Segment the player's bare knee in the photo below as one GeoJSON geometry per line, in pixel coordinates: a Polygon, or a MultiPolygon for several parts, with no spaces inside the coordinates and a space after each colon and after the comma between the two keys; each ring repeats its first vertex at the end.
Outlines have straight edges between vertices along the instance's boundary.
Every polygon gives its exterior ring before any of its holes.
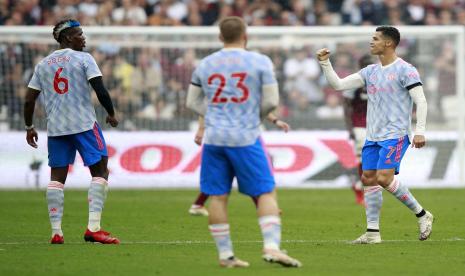
{"type": "Polygon", "coordinates": [[[379,174],[376,176],[376,180],[377,184],[383,187],[387,187],[390,183],[392,180],[392,176],[383,174],[379,174]]]}
{"type": "Polygon", "coordinates": [[[372,186],[376,184],[376,176],[366,175],[367,174],[362,174],[361,179],[363,185],[366,186],[372,186]]]}
{"type": "Polygon", "coordinates": [[[229,194],[226,194],[222,195],[212,195],[211,197],[211,201],[226,202],[228,201],[228,198],[229,194]]]}
{"type": "Polygon", "coordinates": [[[261,198],[261,200],[271,198],[271,199],[275,199],[275,195],[274,197],[273,192],[268,192],[270,193],[265,193],[258,196],[259,201],[261,198]]]}

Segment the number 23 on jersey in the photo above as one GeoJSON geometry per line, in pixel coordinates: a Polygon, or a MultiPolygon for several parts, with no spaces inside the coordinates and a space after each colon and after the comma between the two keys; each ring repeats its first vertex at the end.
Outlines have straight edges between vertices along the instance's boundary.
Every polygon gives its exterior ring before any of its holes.
{"type": "Polygon", "coordinates": [[[219,84],[217,89],[211,102],[216,104],[223,103],[231,102],[236,103],[243,103],[248,100],[249,94],[249,90],[247,86],[246,86],[244,82],[248,74],[244,72],[239,72],[237,73],[232,73],[230,77],[237,79],[236,87],[243,93],[240,97],[225,97],[221,95],[226,84],[226,78],[224,75],[216,73],[211,75],[208,79],[208,85],[212,85],[215,80],[219,79],[219,84]]]}

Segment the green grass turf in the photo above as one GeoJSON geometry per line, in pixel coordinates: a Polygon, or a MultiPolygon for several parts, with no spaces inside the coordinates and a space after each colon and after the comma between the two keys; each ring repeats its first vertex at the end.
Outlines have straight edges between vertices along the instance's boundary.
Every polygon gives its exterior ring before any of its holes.
{"type": "Polygon", "coordinates": [[[0,275],[268,275],[376,275],[465,275],[465,190],[452,190],[415,190],[414,194],[436,217],[432,239],[421,243],[417,238],[417,223],[410,211],[385,192],[381,223],[382,237],[386,242],[379,245],[349,245],[343,241],[353,239],[365,231],[364,209],[356,205],[350,190],[279,190],[279,200],[283,213],[283,247],[293,256],[301,260],[304,265],[301,269],[287,269],[275,264],[267,264],[261,260],[261,237],[252,201],[236,192],[232,194],[230,202],[230,221],[235,255],[252,263],[249,269],[223,269],[218,266],[216,250],[208,231],[206,217],[190,217],[186,211],[198,192],[191,190],[166,190],[110,191],[103,217],[102,227],[121,238],[122,244],[118,246],[110,245],[85,244],[82,237],[87,223],[87,196],[85,191],[66,191],[63,230],[65,234],[65,245],[48,245],[50,232],[44,192],[24,191],[0,191],[0,275]],[[183,241],[198,241],[190,244],[183,241]]]}

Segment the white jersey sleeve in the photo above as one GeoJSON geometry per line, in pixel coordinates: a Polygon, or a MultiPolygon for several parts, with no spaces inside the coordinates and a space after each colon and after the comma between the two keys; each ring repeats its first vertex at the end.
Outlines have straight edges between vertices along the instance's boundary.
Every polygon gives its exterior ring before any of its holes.
{"type": "Polygon", "coordinates": [[[38,70],[39,65],[38,63],[35,67],[35,69],[32,77],[28,85],[28,87],[39,91],[42,91],[42,86],[40,81],[39,68],[38,70]]]}
{"type": "Polygon", "coordinates": [[[87,79],[88,80],[89,80],[96,77],[102,76],[102,74],[95,60],[90,54],[86,53],[85,57],[86,57],[83,62],[84,69],[86,73],[87,79]]]}
{"type": "Polygon", "coordinates": [[[329,59],[324,60],[319,62],[323,70],[323,72],[328,82],[333,89],[340,91],[340,90],[355,89],[363,87],[365,83],[363,78],[360,74],[356,73],[350,75],[342,79],[340,78],[334,70],[329,59]]]}

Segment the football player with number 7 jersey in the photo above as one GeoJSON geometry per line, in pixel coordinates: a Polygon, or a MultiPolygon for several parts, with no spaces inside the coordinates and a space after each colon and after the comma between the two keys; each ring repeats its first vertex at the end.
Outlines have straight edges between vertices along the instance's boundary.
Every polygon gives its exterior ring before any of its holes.
{"type": "Polygon", "coordinates": [[[84,160],[84,165],[89,167],[92,178],[88,194],[89,210],[89,221],[84,236],[85,241],[107,244],[118,244],[119,240],[100,228],[101,215],[108,188],[108,155],[104,137],[96,119],[95,111],[91,99],[91,86],[96,92],[99,101],[108,113],[106,120],[113,128],[118,125],[111,99],[103,84],[102,75],[96,62],[90,54],[83,52],[85,45],[85,39],[79,22],[75,20],[62,20],[56,24],[53,30],[53,36],[60,45],[60,49],[53,52],[38,63],[28,86],[24,109],[24,116],[27,133],[26,140],[32,147],[37,148],[38,135],[33,126],[33,116],[36,100],[41,95],[45,108],[47,119],[49,163],[51,170],[51,179],[46,191],[49,215],[52,231],[51,244],[60,244],[64,243],[63,233],[61,227],[63,213],[64,197],[63,189],[67,177],[69,165],[74,164],[76,149],[84,160]]]}
{"type": "Polygon", "coordinates": [[[367,226],[366,232],[352,242],[356,244],[374,244],[382,242],[380,232],[380,213],[383,200],[382,192],[383,188],[394,196],[414,213],[418,220],[419,232],[419,240],[427,240],[431,234],[434,217],[429,211],[425,210],[413,195],[405,184],[401,183],[395,176],[399,173],[401,161],[408,147],[412,142],[412,147],[421,148],[425,146],[425,133],[427,110],[427,104],[419,74],[416,68],[396,55],[396,49],[400,41],[400,32],[393,26],[381,26],[376,28],[370,43],[370,54],[378,56],[379,63],[366,66],[358,72],[341,79],[334,70],[329,59],[330,51],[324,47],[316,52],[326,78],[331,86],[337,90],[345,90],[365,87],[368,95],[367,112],[367,131],[365,143],[362,149],[362,175],[361,179],[364,186],[367,226]],[[411,129],[411,117],[413,105],[415,102],[417,119],[415,134],[410,143],[411,129]]]}
{"type": "Polygon", "coordinates": [[[297,267],[301,266],[300,262],[290,257],[280,250],[281,232],[281,224],[278,205],[272,193],[275,183],[271,167],[260,136],[260,121],[277,107],[279,102],[279,92],[271,61],[267,56],[246,50],[247,35],[244,21],[238,17],[226,17],[220,23],[220,39],[224,45],[222,49],[204,58],[194,71],[189,89],[186,103],[189,108],[205,118],[205,132],[200,175],[201,192],[212,197],[209,209],[209,228],[217,247],[220,265],[224,267],[248,267],[248,263],[235,257],[232,246],[227,217],[227,203],[232,184],[233,178],[237,178],[239,191],[249,196],[258,197],[258,218],[264,241],[263,256],[264,261],[279,263],[284,266],[297,267]]]}

